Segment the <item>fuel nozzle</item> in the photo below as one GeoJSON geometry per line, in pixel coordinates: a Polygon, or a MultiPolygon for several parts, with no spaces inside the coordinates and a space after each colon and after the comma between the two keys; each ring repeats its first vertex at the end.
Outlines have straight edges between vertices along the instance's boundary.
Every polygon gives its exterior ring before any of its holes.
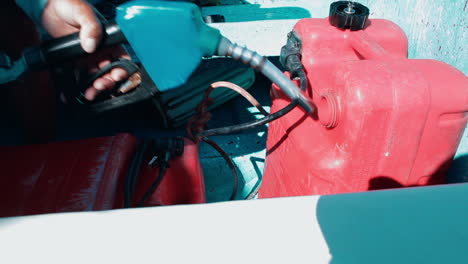
{"type": "MultiPolygon", "coordinates": [[[[262,73],[281,88],[288,97],[295,101],[308,113],[314,113],[314,107],[302,93],[299,88],[265,57],[237,44],[233,43],[226,38],[216,29],[209,26],[204,22],[199,8],[194,4],[182,2],[139,0],[141,1],[130,1],[117,8],[115,23],[110,23],[105,26],[105,36],[101,44],[101,48],[128,42],[140,60],[146,71],[161,92],[177,88],[184,84],[194,72],[203,57],[207,57],[215,55],[228,56],[244,62],[262,73]]],[[[25,51],[21,61],[17,63],[15,67],[2,70],[12,74],[5,80],[15,78],[28,70],[33,70],[48,67],[87,54],[81,49],[78,33],[56,39],[25,51]]]]}
{"type": "Polygon", "coordinates": [[[264,74],[268,79],[274,83],[292,100],[297,102],[307,113],[312,114],[315,112],[315,108],[308,98],[303,94],[298,86],[297,86],[272,63],[265,57],[255,52],[230,41],[226,38],[222,37],[218,46],[218,55],[223,56],[231,56],[234,60],[239,60],[264,74]]]}

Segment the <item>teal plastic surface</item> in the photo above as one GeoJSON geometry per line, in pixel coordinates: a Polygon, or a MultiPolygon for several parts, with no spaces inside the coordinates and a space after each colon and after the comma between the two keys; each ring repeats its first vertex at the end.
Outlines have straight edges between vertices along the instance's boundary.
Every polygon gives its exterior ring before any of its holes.
{"type": "Polygon", "coordinates": [[[221,36],[218,30],[208,26],[203,21],[199,8],[195,4],[181,2],[159,1],[141,0],[143,1],[131,1],[118,7],[116,14],[116,20],[131,46],[156,85],[160,91],[164,91],[179,87],[184,84],[194,71],[204,56],[212,56],[216,51],[221,36]]]}

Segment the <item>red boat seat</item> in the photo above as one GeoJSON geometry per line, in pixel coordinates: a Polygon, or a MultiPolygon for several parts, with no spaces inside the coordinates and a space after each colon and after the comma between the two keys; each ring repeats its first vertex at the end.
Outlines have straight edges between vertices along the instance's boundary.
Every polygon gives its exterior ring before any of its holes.
{"type": "MultiPolygon", "coordinates": [[[[111,209],[122,208],[124,201],[124,188],[130,165],[137,149],[138,141],[134,136],[127,134],[119,134],[115,136],[55,143],[7,147],[0,147],[0,217],[63,212],[106,210],[111,209]]],[[[159,186],[144,205],[149,206],[202,203],[206,201],[203,175],[198,156],[198,145],[186,139],[184,145],[183,155],[170,159],[170,166],[166,172],[159,186]]],[[[148,149],[139,172],[135,188],[134,207],[137,202],[150,187],[159,175],[159,168],[152,168],[148,164],[155,149],[148,149]]]]}
{"type": "Polygon", "coordinates": [[[127,173],[129,164],[137,145],[137,139],[130,134],[120,134],[115,136],[74,141],[24,146],[0,147],[0,206],[0,216],[12,216],[59,212],[101,210],[114,208],[119,181],[124,178],[127,173]]]}

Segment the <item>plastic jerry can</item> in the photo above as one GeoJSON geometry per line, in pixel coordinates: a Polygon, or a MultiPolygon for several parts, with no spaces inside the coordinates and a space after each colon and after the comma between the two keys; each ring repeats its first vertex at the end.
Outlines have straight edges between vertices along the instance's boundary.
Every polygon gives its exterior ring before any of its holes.
{"type": "MultiPolygon", "coordinates": [[[[464,74],[451,66],[435,60],[407,59],[408,42],[405,33],[393,22],[381,19],[366,20],[366,25],[362,30],[340,29],[331,25],[328,19],[303,19],[296,24],[292,33],[300,42],[302,63],[308,80],[306,93],[317,108],[316,116],[309,116],[297,107],[287,115],[270,123],[267,141],[267,155],[262,186],[259,191],[259,198],[323,194],[330,194],[445,183],[445,171],[450,165],[459,143],[468,118],[468,79],[464,74]]],[[[277,87],[273,86],[271,111],[275,112],[287,105],[290,101],[277,87]]]]}

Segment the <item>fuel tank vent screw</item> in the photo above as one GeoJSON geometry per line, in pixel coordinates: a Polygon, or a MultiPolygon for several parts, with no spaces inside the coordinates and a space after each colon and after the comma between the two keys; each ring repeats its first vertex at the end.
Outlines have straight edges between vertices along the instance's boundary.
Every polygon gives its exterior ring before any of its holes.
{"type": "Polygon", "coordinates": [[[348,7],[344,9],[344,12],[348,14],[354,14],[356,12],[354,8],[354,4],[353,3],[349,1],[348,3],[348,7]]]}

